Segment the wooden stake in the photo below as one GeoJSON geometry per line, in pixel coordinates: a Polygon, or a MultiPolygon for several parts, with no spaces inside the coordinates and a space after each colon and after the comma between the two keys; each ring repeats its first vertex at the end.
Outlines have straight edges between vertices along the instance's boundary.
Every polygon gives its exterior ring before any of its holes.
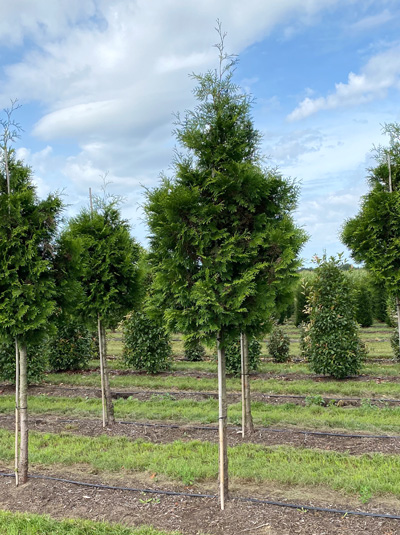
{"type": "Polygon", "coordinates": [[[248,344],[248,339],[246,333],[241,333],[241,372],[242,394],[242,436],[243,438],[250,435],[254,432],[254,429],[251,411],[251,400],[249,376],[249,367],[248,344]]]}
{"type": "Polygon", "coordinates": [[[20,437],[19,460],[18,468],[19,478],[19,484],[26,484],[28,477],[28,419],[27,396],[27,348],[25,343],[19,345],[20,380],[19,395],[20,428],[20,437]]]}
{"type": "Polygon", "coordinates": [[[106,334],[106,330],[103,324],[101,325],[102,337],[102,353],[103,367],[104,385],[104,389],[106,405],[106,415],[107,425],[115,424],[114,408],[112,400],[112,397],[109,380],[107,360],[107,349],[106,334]]]}
{"type": "Polygon", "coordinates": [[[99,352],[100,368],[101,382],[101,386],[102,408],[102,418],[103,428],[107,427],[106,426],[106,416],[105,395],[104,378],[103,355],[103,348],[101,327],[101,322],[100,315],[98,315],[98,330],[99,352]]]}
{"type": "Polygon", "coordinates": [[[93,216],[93,205],[92,194],[92,190],[90,186],[89,189],[89,194],[90,206],[91,216],[93,216]]]}
{"type": "Polygon", "coordinates": [[[19,355],[18,340],[16,337],[15,342],[15,348],[16,352],[15,357],[16,370],[15,393],[15,465],[15,483],[18,488],[19,485],[19,476],[18,472],[19,456],[19,379],[19,366],[20,368],[19,359],[19,355]]]}
{"type": "Polygon", "coordinates": [[[218,366],[218,389],[219,411],[219,488],[220,492],[219,495],[221,510],[225,510],[225,502],[228,497],[228,467],[227,444],[227,411],[226,388],[226,371],[225,350],[222,345],[223,341],[223,335],[220,331],[217,338],[218,366]]]}

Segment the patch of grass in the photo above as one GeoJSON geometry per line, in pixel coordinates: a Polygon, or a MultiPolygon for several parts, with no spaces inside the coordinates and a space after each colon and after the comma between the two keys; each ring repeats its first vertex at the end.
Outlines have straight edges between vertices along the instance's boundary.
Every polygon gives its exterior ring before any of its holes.
{"type": "MultiPolygon", "coordinates": [[[[384,397],[400,399],[400,384],[392,382],[358,381],[349,379],[340,381],[336,380],[318,381],[311,379],[288,381],[277,379],[262,380],[252,375],[251,380],[251,391],[270,394],[309,395],[328,395],[342,397],[354,396],[371,398],[384,397]]],[[[164,375],[136,375],[110,377],[110,384],[113,389],[123,388],[127,389],[191,391],[212,392],[217,392],[217,377],[208,378],[198,377],[180,377],[164,375]]],[[[98,373],[82,374],[60,374],[46,374],[45,382],[55,384],[75,385],[93,387],[100,387],[100,377],[98,373]]],[[[227,390],[233,392],[241,392],[240,378],[227,378],[227,390]]]]}
{"type": "MultiPolygon", "coordinates": [[[[165,444],[157,444],[140,440],[132,441],[124,437],[109,437],[104,435],[94,438],[75,436],[66,434],[56,435],[48,433],[30,433],[30,458],[32,465],[61,466],[87,465],[96,472],[123,472],[128,473],[136,471],[156,473],[187,485],[203,481],[215,481],[218,474],[218,444],[197,441],[185,442],[177,441],[165,444]]],[[[371,496],[388,494],[400,497],[400,481],[397,475],[400,469],[400,457],[395,455],[386,455],[373,453],[357,456],[346,453],[280,446],[274,447],[265,447],[248,443],[228,448],[230,473],[232,479],[262,483],[270,481],[293,485],[312,486],[322,485],[335,490],[358,496],[364,493],[367,486],[371,496]]],[[[13,434],[0,429],[0,460],[10,462],[13,458],[13,434]]]]}
{"type": "MultiPolygon", "coordinates": [[[[158,531],[150,527],[129,528],[118,524],[112,524],[76,519],[58,521],[43,515],[14,513],[4,511],[0,511],[0,533],[3,535],[100,535],[168,535],[165,531],[158,531]]],[[[176,535],[178,535],[178,532],[172,532],[176,535]]],[[[169,535],[173,535],[170,531],[169,535]]]]}
{"type": "MultiPolygon", "coordinates": [[[[400,407],[391,407],[377,408],[369,399],[360,407],[338,407],[332,404],[326,407],[313,403],[306,407],[290,403],[279,405],[271,405],[260,402],[252,402],[252,413],[255,425],[263,426],[286,427],[290,426],[311,429],[329,429],[378,433],[391,433],[400,434],[400,407]]],[[[119,399],[114,402],[116,419],[139,421],[163,421],[187,423],[215,424],[218,420],[218,404],[216,399],[197,401],[188,399],[180,400],[163,397],[145,401],[134,399],[119,399]]],[[[70,418],[101,418],[101,399],[64,398],[41,396],[30,396],[28,402],[30,414],[66,416],[70,418]]],[[[235,403],[228,406],[228,423],[238,425],[241,421],[241,403],[235,403]]],[[[14,400],[12,396],[2,396],[1,412],[11,414],[14,409],[14,400]]],[[[308,399],[319,399],[319,397],[311,397],[308,399]]]]}

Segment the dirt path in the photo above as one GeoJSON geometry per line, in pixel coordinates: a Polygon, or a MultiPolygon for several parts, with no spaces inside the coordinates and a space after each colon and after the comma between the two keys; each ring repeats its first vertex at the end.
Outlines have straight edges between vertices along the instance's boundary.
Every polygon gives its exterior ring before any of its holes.
{"type": "MultiPolygon", "coordinates": [[[[228,502],[225,511],[221,511],[216,499],[208,498],[204,499],[99,489],[75,486],[67,483],[32,479],[23,487],[16,489],[12,479],[0,477],[0,509],[46,514],[58,519],[76,517],[100,521],[118,522],[129,526],[150,525],[156,528],[168,531],[177,530],[188,535],[198,535],[202,533],[214,535],[237,535],[241,534],[274,535],[398,535],[400,531],[400,521],[386,519],[317,512],[244,502],[233,500],[228,502]]],[[[368,507],[369,511],[382,511],[382,504],[377,503],[368,507]]],[[[391,505],[391,513],[399,509],[399,502],[391,505]]],[[[331,502],[330,507],[344,505],[331,502]]],[[[57,474],[66,477],[77,474],[57,474]]],[[[134,487],[135,481],[130,480],[129,484],[134,487]]],[[[268,498],[268,488],[263,495],[268,498]]],[[[138,481],[139,486],[144,482],[138,481]]]]}
{"type": "MultiPolygon", "coordinates": [[[[111,436],[127,436],[133,440],[142,439],[157,443],[168,443],[176,440],[187,441],[197,440],[215,443],[218,441],[218,432],[216,427],[212,429],[208,426],[175,425],[175,427],[168,427],[165,423],[158,426],[153,423],[141,423],[130,425],[118,423],[111,428],[103,429],[100,420],[86,419],[73,419],[69,420],[65,417],[43,416],[32,416],[29,420],[30,431],[57,433],[67,432],[73,434],[95,437],[104,434],[111,436]]],[[[377,452],[387,454],[400,454],[400,438],[395,437],[389,438],[359,438],[347,436],[336,436],[319,434],[319,432],[305,431],[294,429],[259,429],[249,438],[244,441],[238,428],[228,427],[228,445],[235,446],[247,442],[267,446],[284,445],[350,453],[356,455],[366,453],[377,452]]],[[[0,427],[12,431],[14,424],[14,415],[0,415],[0,427]]]]}

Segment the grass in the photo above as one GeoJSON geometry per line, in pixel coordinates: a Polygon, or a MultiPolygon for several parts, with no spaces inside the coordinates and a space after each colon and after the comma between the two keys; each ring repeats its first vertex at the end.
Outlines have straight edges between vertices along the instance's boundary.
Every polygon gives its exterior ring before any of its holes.
{"type": "MultiPolygon", "coordinates": [[[[30,433],[30,462],[35,466],[87,466],[94,472],[128,474],[136,471],[159,475],[189,485],[199,482],[216,482],[218,471],[218,444],[197,441],[156,444],[140,440],[132,441],[124,437],[109,437],[104,435],[95,438],[81,437],[66,434],[30,433]]],[[[245,444],[228,448],[230,474],[232,479],[244,483],[251,482],[260,484],[273,481],[285,484],[307,486],[322,486],[353,495],[361,495],[368,488],[370,496],[389,495],[400,497],[400,482],[398,475],[400,468],[400,456],[373,453],[356,456],[345,453],[282,446],[268,447],[251,444],[245,444]]],[[[0,461],[11,462],[13,458],[13,434],[0,429],[0,461]]]]}
{"type": "MultiPolygon", "coordinates": [[[[14,513],[4,511],[0,511],[0,533],[3,535],[100,535],[167,535],[166,531],[158,531],[150,527],[129,528],[118,524],[110,524],[102,522],[95,522],[77,519],[73,519],[58,521],[42,515],[14,513]]],[[[173,535],[170,531],[168,535],[173,535]]],[[[175,531],[174,535],[179,535],[175,531]]]]}
{"type": "MultiPolygon", "coordinates": [[[[288,427],[297,427],[303,429],[334,430],[363,432],[400,434],[400,407],[390,407],[378,408],[367,401],[360,407],[345,407],[330,406],[324,407],[316,405],[301,406],[290,403],[278,405],[270,405],[259,402],[252,402],[252,412],[254,423],[259,426],[288,427]]],[[[187,400],[175,400],[171,397],[159,395],[148,401],[140,401],[136,399],[119,399],[114,402],[116,419],[132,421],[158,421],[200,424],[215,424],[218,420],[218,407],[217,400],[211,399],[201,401],[187,400]]],[[[64,416],[68,418],[101,418],[101,399],[63,398],[43,396],[30,396],[28,402],[30,414],[64,416]]],[[[228,406],[228,424],[240,425],[241,420],[241,403],[235,403],[228,406]]],[[[14,401],[12,396],[2,396],[1,413],[10,414],[14,411],[14,401]]]]}
{"type": "MultiPolygon", "coordinates": [[[[251,382],[251,388],[253,392],[269,394],[292,395],[328,395],[342,397],[351,396],[369,398],[383,397],[400,399],[400,383],[391,382],[361,381],[351,380],[337,381],[333,380],[323,381],[317,381],[310,379],[287,381],[279,379],[270,379],[264,380],[252,375],[251,382]]],[[[144,390],[217,392],[217,377],[207,378],[201,377],[181,376],[132,374],[127,376],[110,376],[110,385],[114,390],[119,388],[144,390]]],[[[47,374],[44,382],[56,385],[72,385],[92,387],[100,387],[100,377],[98,372],[86,374],[47,374]]],[[[241,392],[240,378],[227,378],[227,391],[232,392],[241,392]]]]}

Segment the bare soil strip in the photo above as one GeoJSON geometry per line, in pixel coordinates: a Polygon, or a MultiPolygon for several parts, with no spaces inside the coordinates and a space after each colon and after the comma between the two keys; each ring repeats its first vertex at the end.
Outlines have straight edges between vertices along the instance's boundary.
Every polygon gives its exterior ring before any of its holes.
{"type": "MultiPolygon", "coordinates": [[[[182,425],[174,427],[166,427],[164,422],[159,428],[152,423],[147,425],[141,423],[129,425],[118,423],[112,427],[103,429],[101,420],[85,419],[76,419],[68,420],[67,418],[50,416],[31,416],[29,422],[30,430],[49,433],[67,433],[94,437],[104,434],[111,436],[126,436],[133,440],[142,439],[157,443],[168,443],[176,440],[187,441],[197,440],[216,443],[218,439],[217,429],[206,429],[210,426],[198,426],[182,425]]],[[[267,446],[284,445],[350,453],[356,455],[376,452],[386,454],[400,454],[400,439],[395,437],[391,438],[356,438],[341,436],[324,435],[309,433],[296,429],[259,429],[249,438],[244,441],[238,428],[228,427],[228,442],[231,447],[245,442],[267,446]]],[[[12,431],[14,423],[13,415],[0,415],[0,427],[12,431]]]]}
{"type": "MultiPolygon", "coordinates": [[[[169,531],[176,530],[188,535],[197,535],[201,533],[217,535],[235,535],[250,533],[266,535],[349,535],[364,535],[373,533],[375,535],[398,535],[400,528],[400,521],[378,518],[347,516],[331,513],[316,513],[299,509],[293,509],[250,503],[245,503],[234,500],[228,501],[225,511],[220,511],[217,500],[147,494],[80,487],[65,483],[31,479],[25,487],[15,488],[14,480],[0,477],[0,507],[5,510],[48,514],[55,518],[85,518],[93,520],[123,523],[128,526],[151,525],[156,528],[169,531]]],[[[382,502],[367,505],[363,510],[396,514],[396,510],[400,510],[399,503],[382,502]]],[[[326,506],[349,509],[349,500],[342,499],[337,502],[327,496],[326,506]]],[[[268,495],[275,489],[259,489],[265,499],[278,499],[277,494],[268,495]]],[[[129,486],[139,487],[144,482],[129,480],[129,486]]],[[[76,473],[57,474],[59,477],[76,478],[76,473]]],[[[305,504],[307,497],[302,493],[303,499],[297,502],[305,504]]],[[[289,500],[302,497],[292,493],[289,500]]],[[[233,489],[232,494],[237,494],[238,489],[233,489]]],[[[302,491],[297,489],[298,494],[302,491]]]]}

